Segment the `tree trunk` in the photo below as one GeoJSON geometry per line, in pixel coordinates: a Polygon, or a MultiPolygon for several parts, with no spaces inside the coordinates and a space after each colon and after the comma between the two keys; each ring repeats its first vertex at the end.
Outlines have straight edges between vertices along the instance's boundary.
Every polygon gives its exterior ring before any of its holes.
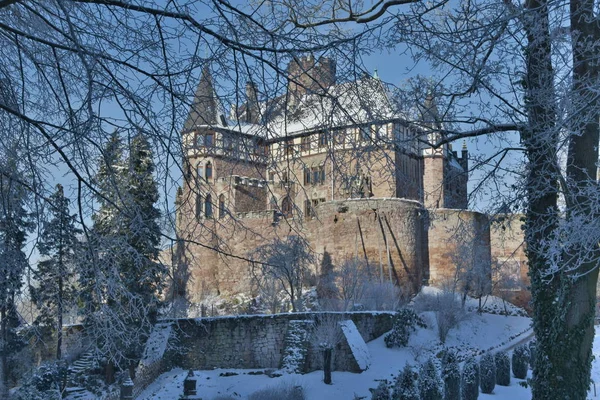
{"type": "Polygon", "coordinates": [[[328,348],[323,350],[323,357],[324,379],[324,383],[327,384],[331,384],[332,382],[331,372],[332,354],[332,348],[328,348]]]}
{"type": "MultiPolygon", "coordinates": [[[[555,111],[548,7],[547,0],[528,0],[525,4],[524,22],[528,41],[526,51],[527,73],[525,85],[528,128],[522,132],[522,141],[527,148],[528,168],[528,203],[525,225],[525,232],[533,301],[533,325],[538,343],[533,368],[533,400],[586,399],[590,378],[594,307],[598,274],[597,265],[597,244],[587,246],[580,241],[569,245],[557,230],[559,215],[557,204],[557,184],[559,177],[559,169],[556,155],[559,143],[558,129],[555,125],[555,111]],[[558,264],[549,257],[556,256],[543,245],[555,237],[564,247],[558,264]]],[[[596,188],[596,168],[598,140],[598,117],[596,96],[590,90],[597,84],[598,30],[591,3],[571,1],[571,25],[573,45],[573,84],[572,109],[569,118],[571,132],[567,165],[567,178],[564,182],[567,224],[572,216],[582,216],[589,222],[599,217],[593,213],[590,195],[596,188]]]]}
{"type": "Polygon", "coordinates": [[[57,361],[61,359],[62,336],[63,316],[63,280],[61,275],[58,282],[58,294],[57,317],[57,340],[56,357],[57,361]]]}

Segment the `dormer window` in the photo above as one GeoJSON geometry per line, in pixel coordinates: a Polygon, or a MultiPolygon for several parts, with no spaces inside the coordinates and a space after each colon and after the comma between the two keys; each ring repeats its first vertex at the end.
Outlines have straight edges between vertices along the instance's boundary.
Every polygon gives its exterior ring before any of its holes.
{"type": "Polygon", "coordinates": [[[198,133],[196,137],[196,146],[199,147],[203,147],[210,148],[214,147],[215,143],[215,138],[214,133],[210,132],[208,133],[202,134],[198,133]]]}
{"type": "Polygon", "coordinates": [[[320,148],[326,147],[327,145],[327,136],[326,132],[319,132],[318,140],[318,144],[320,148]]]}

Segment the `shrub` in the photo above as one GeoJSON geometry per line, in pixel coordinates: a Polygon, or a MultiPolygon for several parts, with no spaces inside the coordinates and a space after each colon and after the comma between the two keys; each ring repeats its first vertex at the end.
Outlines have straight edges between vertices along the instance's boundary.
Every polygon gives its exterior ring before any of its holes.
{"type": "Polygon", "coordinates": [[[496,370],[495,357],[491,353],[487,353],[482,356],[480,363],[480,384],[481,392],[487,394],[491,394],[495,388],[496,380],[496,370]]]}
{"type": "Polygon", "coordinates": [[[470,358],[465,361],[463,368],[461,380],[462,392],[462,400],[477,400],[479,393],[479,366],[475,358],[470,358]]]}
{"type": "Polygon", "coordinates": [[[496,353],[494,357],[496,366],[496,384],[503,386],[510,386],[510,359],[507,353],[502,351],[496,353]]]}
{"type": "Polygon", "coordinates": [[[389,390],[385,381],[381,381],[377,387],[378,388],[372,389],[368,389],[370,390],[372,394],[371,396],[371,400],[389,400],[390,398],[389,394],[389,390]]]}
{"type": "Polygon", "coordinates": [[[444,400],[460,400],[460,367],[456,355],[452,350],[445,353],[442,363],[442,378],[444,382],[444,400]]]}
{"type": "Polygon", "coordinates": [[[438,338],[442,344],[446,342],[447,335],[451,329],[457,326],[464,317],[464,312],[459,301],[453,292],[444,291],[436,296],[437,303],[435,311],[435,316],[438,329],[438,338]]]}
{"type": "Polygon", "coordinates": [[[259,390],[251,394],[248,398],[248,400],[278,400],[282,399],[291,400],[305,400],[304,389],[300,386],[289,383],[287,384],[281,384],[277,386],[269,387],[259,390]]]}
{"type": "Polygon", "coordinates": [[[441,381],[437,371],[437,369],[432,359],[429,359],[428,361],[421,365],[419,372],[418,383],[419,392],[421,400],[442,400],[441,381]]]}
{"type": "Polygon", "coordinates": [[[417,386],[417,374],[410,365],[407,364],[396,379],[392,396],[392,400],[420,400],[418,387],[417,386]]]}
{"type": "Polygon", "coordinates": [[[426,328],[426,324],[423,320],[414,310],[403,308],[398,311],[394,316],[392,329],[388,335],[384,339],[385,343],[388,348],[395,347],[405,347],[408,343],[411,333],[415,331],[417,327],[426,328]]]}
{"type": "Polygon", "coordinates": [[[528,364],[529,356],[529,350],[527,346],[523,344],[516,347],[513,352],[512,357],[512,370],[515,377],[519,379],[525,379],[527,375],[528,364]]]}
{"type": "Polygon", "coordinates": [[[533,370],[533,368],[535,364],[535,359],[537,355],[537,342],[534,340],[533,340],[529,342],[529,363],[533,370]]]}

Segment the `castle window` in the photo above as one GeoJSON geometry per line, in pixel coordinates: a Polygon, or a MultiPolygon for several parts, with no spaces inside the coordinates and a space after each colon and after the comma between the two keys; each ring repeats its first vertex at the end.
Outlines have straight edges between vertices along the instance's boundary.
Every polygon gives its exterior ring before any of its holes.
{"type": "Polygon", "coordinates": [[[310,136],[306,136],[301,138],[301,151],[310,151],[310,136]]]}
{"type": "Polygon", "coordinates": [[[204,204],[204,208],[205,216],[208,218],[212,217],[213,214],[212,209],[212,196],[209,194],[207,194],[204,204]]]}
{"type": "Polygon", "coordinates": [[[205,146],[208,148],[210,148],[214,146],[214,134],[212,133],[208,133],[205,135],[204,142],[205,146]]]}
{"type": "Polygon", "coordinates": [[[345,141],[345,131],[343,130],[339,130],[335,133],[334,138],[334,144],[339,145],[344,145],[345,141]]]}
{"type": "Polygon", "coordinates": [[[282,201],[281,205],[281,209],[284,216],[289,217],[291,217],[293,208],[292,202],[288,195],[282,201]]]}
{"type": "Polygon", "coordinates": [[[318,137],[318,142],[319,148],[322,148],[327,146],[327,136],[326,132],[319,132],[318,137]]]}
{"type": "Polygon", "coordinates": [[[286,140],[284,143],[284,148],[285,154],[289,155],[293,155],[294,153],[294,144],[293,139],[289,139],[291,140],[286,140]]]}
{"type": "Polygon", "coordinates": [[[306,185],[310,184],[310,168],[306,167],[304,167],[304,184],[306,185]]]}
{"type": "Polygon", "coordinates": [[[361,142],[362,141],[368,142],[371,141],[372,128],[369,126],[361,126],[359,132],[361,142]]]}
{"type": "Polygon", "coordinates": [[[204,166],[202,164],[198,164],[197,169],[197,178],[199,183],[200,181],[201,180],[199,179],[204,178],[204,166]]]}
{"type": "Polygon", "coordinates": [[[225,210],[225,197],[222,193],[219,197],[219,218],[224,218],[225,216],[226,211],[225,210]]]}
{"type": "Polygon", "coordinates": [[[225,150],[229,150],[233,149],[233,139],[231,135],[227,133],[223,133],[222,135],[223,147],[225,150]]]}
{"type": "Polygon", "coordinates": [[[195,213],[196,219],[200,219],[202,215],[203,198],[201,194],[198,194],[196,200],[196,208],[195,213]]]}
{"type": "Polygon", "coordinates": [[[324,165],[316,167],[312,167],[309,172],[308,168],[305,168],[305,185],[310,183],[315,184],[324,184],[326,178],[325,169],[324,165]]]}
{"type": "Polygon", "coordinates": [[[212,165],[210,161],[208,162],[207,162],[205,170],[205,179],[207,180],[212,179],[213,173],[212,165]]]}

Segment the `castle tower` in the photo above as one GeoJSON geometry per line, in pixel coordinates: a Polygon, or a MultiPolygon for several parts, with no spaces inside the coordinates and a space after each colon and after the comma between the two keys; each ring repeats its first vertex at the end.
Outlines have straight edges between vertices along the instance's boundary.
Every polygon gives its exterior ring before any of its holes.
{"type": "MultiPolygon", "coordinates": [[[[423,149],[423,203],[426,208],[438,208],[445,207],[445,190],[446,170],[445,166],[446,146],[443,145],[439,147],[427,147],[423,149]]],[[[439,121],[439,112],[432,96],[428,95],[425,101],[422,116],[423,123],[427,130],[427,141],[432,144],[436,144],[441,138],[440,131],[442,127],[439,121]]]]}

